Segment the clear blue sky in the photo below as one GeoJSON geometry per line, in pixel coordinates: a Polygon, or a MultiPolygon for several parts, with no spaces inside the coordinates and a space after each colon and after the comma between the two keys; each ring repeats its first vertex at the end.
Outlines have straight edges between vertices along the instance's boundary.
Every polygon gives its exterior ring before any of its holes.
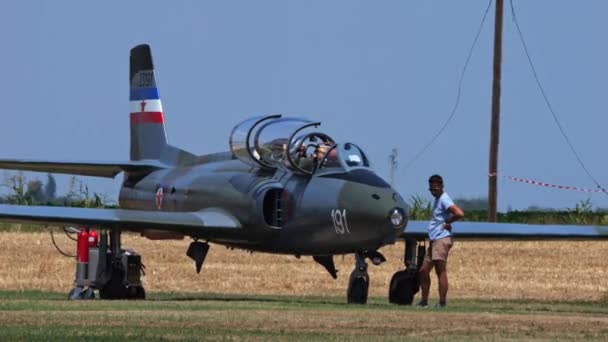
{"type": "MultiPolygon", "coordinates": [[[[403,167],[446,120],[455,102],[459,75],[488,1],[273,1],[6,1],[0,10],[0,94],[4,118],[0,138],[0,157],[24,157],[41,159],[118,160],[129,158],[128,55],[130,47],[143,42],[151,43],[170,142],[198,154],[228,150],[229,133],[234,125],[249,116],[273,113],[301,116],[323,121],[322,128],[336,139],[354,141],[365,149],[380,176],[389,177],[389,151],[398,148],[400,166],[396,187],[406,197],[418,194],[428,196],[426,180],[431,173],[443,174],[447,191],[454,197],[486,197],[491,94],[493,7],[465,75],[460,107],[448,128],[418,161],[405,171],[403,167]]],[[[608,52],[606,43],[608,1],[515,1],[520,24],[540,78],[560,119],[586,166],[604,186],[608,186],[605,134],[608,121],[605,108],[608,52]]],[[[499,169],[503,174],[589,188],[595,187],[576,162],[553,121],[538,90],[515,29],[507,1],[505,10],[501,134],[499,169]]],[[[499,179],[499,209],[524,208],[530,205],[564,208],[590,197],[595,205],[608,207],[608,195],[554,190],[499,179]]],[[[93,190],[116,196],[121,177],[114,181],[84,178],[93,190]]],[[[67,177],[61,177],[59,192],[66,191],[67,177]]]]}

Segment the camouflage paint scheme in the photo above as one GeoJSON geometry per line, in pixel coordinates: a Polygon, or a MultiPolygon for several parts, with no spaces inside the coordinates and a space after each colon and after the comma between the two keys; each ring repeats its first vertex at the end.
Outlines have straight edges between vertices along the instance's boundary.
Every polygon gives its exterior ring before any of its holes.
{"type": "MultiPolygon", "coordinates": [[[[247,162],[244,150],[236,151],[233,139],[238,140],[238,132],[234,132],[230,139],[231,151],[198,156],[168,144],[164,124],[164,116],[160,102],[149,45],[139,45],[131,50],[130,62],[131,138],[130,160],[123,162],[92,162],[13,160],[0,160],[0,168],[106,177],[113,177],[122,172],[124,180],[119,197],[119,209],[93,209],[0,205],[0,220],[69,225],[82,225],[140,232],[145,236],[167,238],[185,236],[255,251],[304,255],[330,255],[376,250],[384,245],[393,243],[402,231],[406,221],[393,227],[389,217],[392,209],[397,208],[406,216],[407,207],[400,195],[367,166],[327,168],[306,174],[288,165],[286,160],[275,165],[261,164],[255,160],[247,162]],[[272,204],[267,203],[270,190],[281,196],[281,225],[273,225],[266,216],[272,215],[272,204]],[[342,212],[348,229],[341,232],[335,227],[335,211],[342,212]]],[[[280,132],[286,138],[293,138],[298,127],[309,125],[310,121],[286,119],[277,115],[249,121],[269,126],[272,121],[283,123],[295,129],[280,132]]],[[[319,133],[315,137],[325,137],[334,145],[338,145],[326,135],[319,133]]],[[[253,129],[246,119],[243,130],[253,129]]]]}

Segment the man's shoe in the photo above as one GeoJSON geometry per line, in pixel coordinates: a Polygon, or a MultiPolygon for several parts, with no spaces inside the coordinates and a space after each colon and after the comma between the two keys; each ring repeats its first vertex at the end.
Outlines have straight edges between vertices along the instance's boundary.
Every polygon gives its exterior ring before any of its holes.
{"type": "Polygon", "coordinates": [[[421,300],[417,305],[418,307],[423,308],[427,308],[429,307],[428,302],[427,300],[421,300]]]}

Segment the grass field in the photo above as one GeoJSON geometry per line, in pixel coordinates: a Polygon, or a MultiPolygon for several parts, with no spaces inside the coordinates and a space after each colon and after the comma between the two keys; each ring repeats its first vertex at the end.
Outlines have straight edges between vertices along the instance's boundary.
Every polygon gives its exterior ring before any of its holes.
{"type": "Polygon", "coordinates": [[[486,300],[454,299],[448,309],[440,310],[390,305],[382,298],[373,298],[368,305],[346,305],[342,298],[277,296],[218,295],[212,294],[171,294],[155,293],[148,300],[135,302],[123,301],[72,302],[64,300],[64,293],[0,291],[0,340],[7,341],[21,340],[28,341],[163,340],[179,341],[186,340],[288,340],[292,341],[309,340],[572,340],[608,340],[608,307],[594,302],[551,302],[520,300],[486,300]]]}
{"type": "MultiPolygon", "coordinates": [[[[389,262],[377,267],[370,265],[370,303],[365,306],[344,305],[348,278],[354,262],[352,256],[336,256],[339,279],[334,280],[310,258],[249,253],[213,245],[200,275],[195,273],[193,262],[184,255],[189,241],[151,241],[132,235],[124,236],[124,244],[142,253],[147,272],[143,279],[150,299],[143,302],[69,302],[64,300],[72,285],[75,267],[73,259],[60,256],[53,247],[48,233],[1,232],[0,240],[0,340],[106,340],[110,339],[155,340],[309,340],[344,339],[387,340],[456,339],[460,340],[533,339],[556,340],[591,339],[608,340],[608,262],[605,256],[608,242],[558,241],[539,242],[521,241],[493,241],[457,242],[450,257],[449,266],[450,278],[449,309],[444,311],[428,310],[386,304],[388,283],[393,273],[402,268],[403,243],[382,249],[389,262]]],[[[74,249],[72,242],[61,236],[59,245],[70,252],[74,249]]],[[[433,285],[431,303],[436,302],[436,289],[433,285]]]]}

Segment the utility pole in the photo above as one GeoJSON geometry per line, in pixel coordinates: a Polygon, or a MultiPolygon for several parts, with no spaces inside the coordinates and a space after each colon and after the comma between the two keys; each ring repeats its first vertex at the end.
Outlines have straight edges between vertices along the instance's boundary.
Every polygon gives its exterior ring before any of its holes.
{"type": "Polygon", "coordinates": [[[494,40],[493,77],[492,98],[491,121],[491,135],[490,144],[488,182],[488,222],[497,222],[497,176],[498,154],[499,136],[500,114],[501,75],[502,47],[503,8],[504,7],[503,0],[496,0],[494,40]]]}
{"type": "Polygon", "coordinates": [[[398,165],[397,158],[397,149],[393,148],[391,153],[389,157],[390,177],[391,187],[395,188],[395,178],[396,170],[398,165]]]}

